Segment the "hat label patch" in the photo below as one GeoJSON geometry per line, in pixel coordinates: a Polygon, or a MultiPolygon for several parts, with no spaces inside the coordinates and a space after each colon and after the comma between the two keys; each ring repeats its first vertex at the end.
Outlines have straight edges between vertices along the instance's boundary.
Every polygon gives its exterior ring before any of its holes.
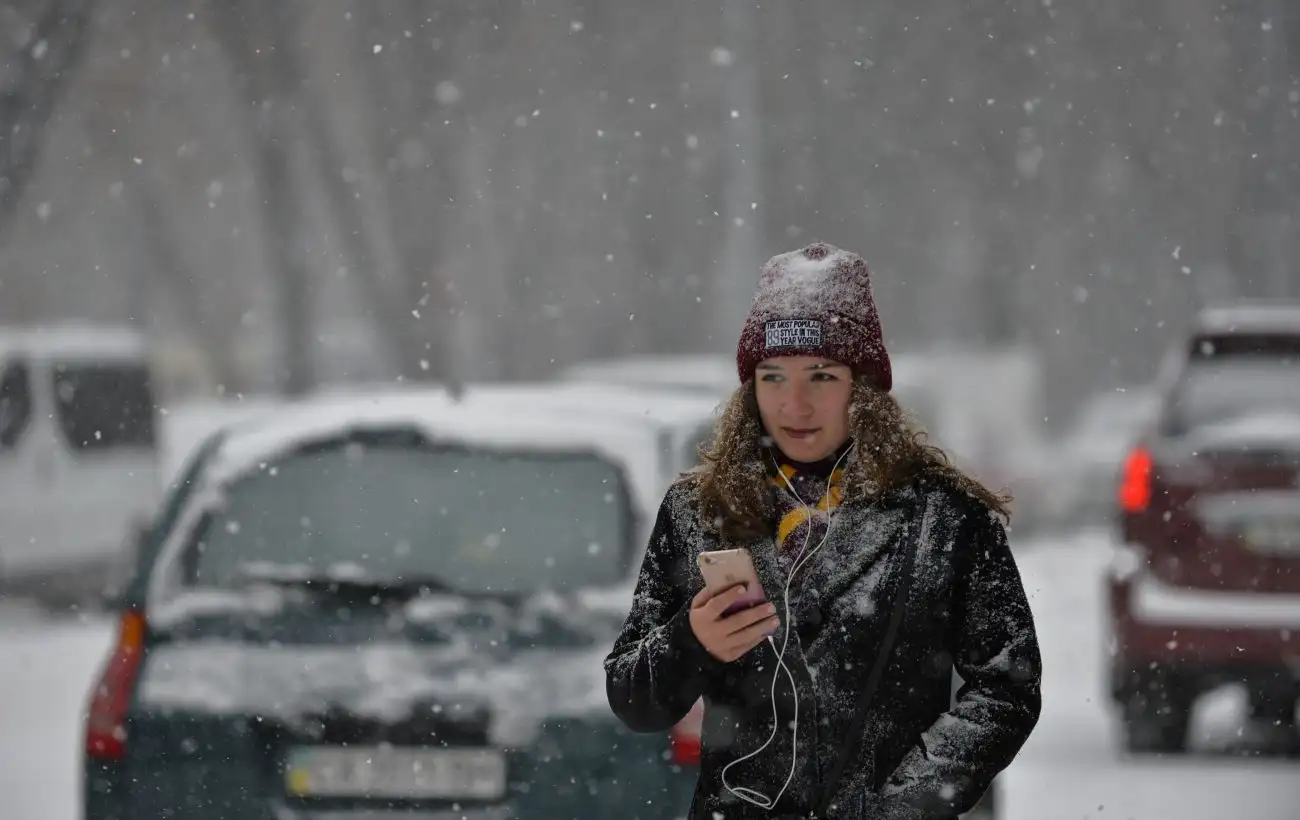
{"type": "Polygon", "coordinates": [[[823,342],[823,323],[818,320],[806,319],[771,320],[765,323],[766,349],[770,350],[786,348],[819,348],[823,342]]]}

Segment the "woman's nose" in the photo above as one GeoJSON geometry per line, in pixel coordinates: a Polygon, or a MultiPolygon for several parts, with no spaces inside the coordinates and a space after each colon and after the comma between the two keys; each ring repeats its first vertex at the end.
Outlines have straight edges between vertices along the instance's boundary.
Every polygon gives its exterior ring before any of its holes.
{"type": "Polygon", "coordinates": [[[806,416],[812,413],[813,408],[807,387],[796,383],[792,385],[787,398],[786,409],[791,415],[800,416],[806,416]]]}

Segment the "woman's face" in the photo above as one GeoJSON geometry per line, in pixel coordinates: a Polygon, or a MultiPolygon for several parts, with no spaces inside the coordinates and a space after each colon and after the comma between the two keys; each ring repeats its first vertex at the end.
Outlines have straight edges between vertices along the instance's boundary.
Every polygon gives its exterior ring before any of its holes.
{"type": "Polygon", "coordinates": [[[851,368],[823,358],[800,356],[770,358],[759,363],[755,373],[757,402],[764,427],[784,454],[793,460],[807,462],[817,461],[833,454],[849,438],[849,404],[853,381],[851,368]]]}

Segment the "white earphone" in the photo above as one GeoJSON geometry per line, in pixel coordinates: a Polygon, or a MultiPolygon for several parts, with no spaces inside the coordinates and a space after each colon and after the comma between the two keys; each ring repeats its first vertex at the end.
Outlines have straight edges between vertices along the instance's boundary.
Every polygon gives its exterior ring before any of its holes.
{"type": "Polygon", "coordinates": [[[742,800],[765,810],[774,808],[792,782],[798,764],[798,689],[793,674],[784,661],[793,624],[790,612],[789,594],[792,582],[799,570],[827,541],[833,519],[838,506],[831,503],[830,495],[834,481],[834,474],[843,460],[856,447],[856,441],[836,461],[827,482],[827,516],[826,529],[821,540],[811,552],[807,551],[813,527],[814,510],[797,492],[790,480],[778,466],[778,471],[792,495],[804,507],[809,525],[800,554],[788,573],[783,594],[785,633],[779,651],[770,635],[766,641],[777,654],[777,667],[773,675],[770,693],[773,719],[772,731],[767,740],[756,750],[727,764],[722,770],[721,777],[723,787],[742,800]],[[779,725],[779,715],[776,702],[776,686],[780,670],[785,671],[794,695],[794,713],[792,723],[792,755],[790,771],[780,791],[773,799],[749,787],[733,787],[727,783],[727,772],[731,767],[755,757],[761,753],[774,741],[779,725]]]}

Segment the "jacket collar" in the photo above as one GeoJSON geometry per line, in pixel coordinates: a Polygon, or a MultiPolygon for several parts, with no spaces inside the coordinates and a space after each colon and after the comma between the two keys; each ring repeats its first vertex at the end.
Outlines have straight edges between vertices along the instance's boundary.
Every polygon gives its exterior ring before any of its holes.
{"type": "MultiPolygon", "coordinates": [[[[835,510],[825,541],[816,552],[798,571],[789,589],[792,600],[807,593],[823,601],[834,600],[865,573],[875,571],[877,565],[883,565],[910,533],[909,521],[919,526],[914,518],[921,514],[920,493],[913,487],[889,493],[871,501],[847,501],[835,510]]],[[[769,598],[779,604],[788,579],[778,560],[775,536],[768,535],[737,545],[746,548],[751,554],[756,571],[769,598]]]]}
{"type": "Polygon", "coordinates": [[[849,439],[830,455],[820,460],[813,462],[802,462],[790,458],[774,445],[767,449],[767,456],[766,460],[769,472],[773,472],[779,465],[800,474],[814,476],[824,480],[828,479],[838,464],[841,469],[845,466],[842,460],[853,444],[853,439],[849,439]]]}

